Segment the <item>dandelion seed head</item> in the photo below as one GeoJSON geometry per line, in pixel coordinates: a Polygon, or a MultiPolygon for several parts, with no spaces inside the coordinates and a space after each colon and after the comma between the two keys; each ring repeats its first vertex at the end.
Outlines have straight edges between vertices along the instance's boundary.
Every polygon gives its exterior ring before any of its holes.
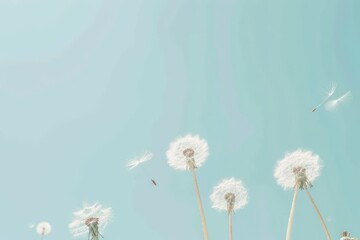
{"type": "Polygon", "coordinates": [[[226,211],[229,215],[233,211],[235,211],[245,206],[248,202],[247,197],[248,199],[248,194],[246,189],[240,180],[236,180],[233,178],[229,178],[231,179],[226,179],[222,180],[219,184],[215,186],[211,195],[210,194],[210,199],[212,203],[212,208],[226,211]]]}
{"type": "Polygon", "coordinates": [[[69,225],[69,230],[70,228],[71,233],[74,237],[79,236],[84,234],[88,234],[90,225],[96,223],[100,232],[104,230],[108,223],[111,216],[111,208],[105,208],[100,204],[96,203],[92,205],[87,204],[85,203],[82,209],[74,212],[73,211],[74,219],[69,225]]]}
{"type": "Polygon", "coordinates": [[[43,236],[48,235],[51,231],[51,225],[47,222],[40,222],[36,227],[36,231],[39,235],[43,236]]]}
{"type": "Polygon", "coordinates": [[[320,174],[320,169],[321,169],[319,156],[314,154],[310,151],[309,151],[299,149],[290,153],[286,153],[284,158],[277,162],[274,173],[274,177],[277,179],[277,183],[285,189],[294,189],[296,182],[299,188],[303,189],[311,187],[313,185],[311,184],[320,174]]]}
{"type": "Polygon", "coordinates": [[[171,143],[168,150],[166,154],[168,160],[168,164],[172,167],[178,170],[186,170],[202,166],[205,162],[208,155],[209,155],[208,146],[206,140],[202,139],[198,136],[187,135],[177,139],[171,143]]]}

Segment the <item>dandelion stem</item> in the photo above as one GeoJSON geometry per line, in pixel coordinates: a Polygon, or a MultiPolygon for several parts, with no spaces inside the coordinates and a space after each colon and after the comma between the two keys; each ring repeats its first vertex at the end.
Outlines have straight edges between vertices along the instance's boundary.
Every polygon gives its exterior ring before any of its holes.
{"type": "Polygon", "coordinates": [[[292,227],[293,218],[294,214],[295,206],[298,193],[299,188],[298,188],[297,184],[294,189],[294,194],[292,204],[291,211],[290,209],[290,214],[288,222],[287,232],[286,236],[286,240],[290,240],[291,233],[292,227]]]}
{"type": "Polygon", "coordinates": [[[331,240],[331,238],[325,223],[323,218],[319,210],[312,197],[312,196],[307,188],[305,189],[313,205],[318,216],[320,220],[326,235],[328,240],[331,240]]]}
{"type": "Polygon", "coordinates": [[[232,213],[227,214],[229,215],[229,240],[232,240],[232,213]]]}
{"type": "Polygon", "coordinates": [[[195,187],[196,191],[197,200],[200,212],[202,224],[204,236],[204,240],[208,240],[208,234],[206,222],[204,211],[203,207],[202,206],[201,197],[200,196],[199,189],[195,172],[195,168],[192,167],[191,170],[193,176],[194,182],[195,187]]]}

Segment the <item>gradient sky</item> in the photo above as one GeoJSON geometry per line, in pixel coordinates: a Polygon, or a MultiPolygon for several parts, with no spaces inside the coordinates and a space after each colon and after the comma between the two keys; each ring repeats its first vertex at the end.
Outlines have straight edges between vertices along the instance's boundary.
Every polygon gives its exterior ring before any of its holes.
{"type": "MultiPolygon", "coordinates": [[[[1,228],[3,239],[32,240],[40,239],[28,225],[48,220],[54,228],[46,240],[60,240],[73,239],[67,227],[72,218],[72,212],[81,208],[84,202],[99,202],[114,209],[113,218],[103,234],[105,239],[202,240],[202,230],[191,173],[175,171],[167,165],[165,154],[171,140],[188,133],[198,134],[209,142],[210,156],[197,173],[211,240],[227,239],[227,215],[211,209],[209,197],[215,184],[225,177],[235,177],[243,181],[249,192],[249,204],[234,215],[234,239],[258,239],[275,240],[284,239],[292,197],[292,191],[283,191],[273,176],[274,165],[288,152],[299,148],[311,150],[320,156],[324,167],[311,192],[325,218],[333,239],[339,239],[342,231],[347,230],[360,237],[360,192],[356,183],[360,183],[359,164],[360,109],[358,99],[360,88],[360,0],[354,0],[270,0],[235,0],[215,1],[193,0],[106,0],[0,0],[0,150],[1,228]],[[354,98],[333,114],[322,108],[311,114],[311,110],[322,98],[332,82],[339,84],[335,97],[351,90],[354,98]],[[130,172],[125,167],[128,160],[147,151],[153,151],[155,156],[153,160],[130,172]],[[151,184],[150,177],[158,182],[157,188],[151,184]]],[[[295,213],[292,240],[326,238],[312,205],[304,192],[300,192],[295,213]]]]}

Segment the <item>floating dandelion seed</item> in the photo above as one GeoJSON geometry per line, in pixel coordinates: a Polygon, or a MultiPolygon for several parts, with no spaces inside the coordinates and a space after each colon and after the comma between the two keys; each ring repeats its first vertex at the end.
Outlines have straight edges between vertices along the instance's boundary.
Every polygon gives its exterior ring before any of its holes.
{"type": "Polygon", "coordinates": [[[334,100],[331,100],[326,103],[325,108],[326,110],[331,111],[336,111],[338,109],[339,105],[348,101],[351,100],[352,96],[351,92],[350,91],[348,92],[342,96],[334,100]]]}
{"type": "Polygon", "coordinates": [[[208,145],[206,141],[198,136],[187,135],[179,138],[174,141],[175,142],[170,143],[170,147],[166,153],[169,165],[177,170],[190,170],[193,176],[196,193],[203,228],[204,238],[206,240],[208,239],[208,235],[206,221],[204,211],[202,206],[200,194],[196,176],[195,169],[203,165],[208,155],[208,145]]]}
{"type": "Polygon", "coordinates": [[[84,208],[80,210],[72,213],[75,218],[69,225],[70,231],[74,237],[86,234],[89,234],[89,238],[92,240],[99,240],[99,236],[103,236],[99,233],[104,230],[108,223],[109,219],[111,215],[111,208],[103,208],[101,204],[96,203],[93,205],[84,204],[84,208]]]}
{"type": "Polygon", "coordinates": [[[42,238],[46,235],[50,234],[51,230],[51,225],[47,222],[40,222],[36,227],[36,231],[41,237],[42,238]]]}
{"type": "Polygon", "coordinates": [[[330,90],[327,92],[325,97],[324,100],[313,109],[312,112],[315,112],[317,109],[318,108],[324,104],[334,93],[336,89],[336,84],[334,83],[332,83],[330,90]]]}
{"type": "Polygon", "coordinates": [[[214,187],[213,192],[210,197],[212,203],[212,207],[219,210],[223,210],[227,212],[229,216],[229,239],[232,240],[232,213],[237,210],[243,207],[247,204],[247,200],[248,194],[246,189],[243,185],[241,181],[237,181],[233,178],[229,178],[231,179],[226,179],[221,182],[216,186],[214,187]]]}
{"type": "Polygon", "coordinates": [[[291,153],[287,153],[282,160],[278,161],[277,165],[275,169],[274,175],[277,179],[278,184],[284,188],[284,190],[294,188],[294,195],[288,223],[287,231],[286,240],[290,240],[291,231],[294,212],[297,197],[299,189],[305,190],[311,201],[320,220],[328,240],[331,240],[329,233],[324,220],[321,215],[319,210],[314,201],[310,193],[309,188],[312,187],[312,183],[320,174],[320,166],[319,162],[320,160],[318,155],[314,155],[311,151],[297,150],[291,153]]]}
{"type": "Polygon", "coordinates": [[[152,159],[153,157],[153,153],[149,152],[145,152],[141,157],[135,158],[130,160],[127,165],[128,169],[130,170],[136,167],[142,163],[146,162],[152,159]]]}

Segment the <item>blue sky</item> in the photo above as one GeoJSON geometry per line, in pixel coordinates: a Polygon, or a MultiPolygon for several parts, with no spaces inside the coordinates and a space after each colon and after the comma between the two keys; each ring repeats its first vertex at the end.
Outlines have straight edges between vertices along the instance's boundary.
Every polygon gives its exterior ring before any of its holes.
{"type": "MultiPolygon", "coordinates": [[[[27,225],[48,220],[54,228],[48,240],[72,239],[67,226],[72,219],[72,212],[80,208],[84,201],[91,203],[96,201],[113,208],[114,215],[104,234],[106,239],[194,240],[203,238],[191,173],[175,171],[167,165],[165,153],[171,140],[188,133],[198,134],[209,142],[210,155],[206,163],[197,173],[211,239],[227,239],[227,216],[212,209],[209,199],[213,186],[226,176],[242,179],[249,192],[249,205],[234,215],[234,240],[255,238],[273,240],[284,239],[292,197],[292,191],[283,191],[272,176],[275,164],[286,152],[301,148],[311,150],[320,156],[324,167],[311,192],[326,220],[333,239],[338,239],[343,229],[359,235],[359,190],[355,183],[359,181],[358,141],[360,117],[358,99],[360,87],[359,48],[360,32],[360,2],[356,0],[283,1],[279,0],[227,1],[173,1],[133,0],[129,1],[75,0],[50,1],[38,0],[0,0],[0,158],[2,164],[0,178],[3,237],[7,239],[38,239],[37,233],[27,225]],[[326,112],[323,108],[311,114],[311,109],[320,101],[332,82],[338,85],[334,97],[351,90],[354,98],[335,113],[326,112]],[[126,170],[125,162],[147,150],[154,151],[155,158],[132,172],[126,170]],[[158,187],[151,186],[150,178],[157,179],[158,187]]],[[[292,239],[325,239],[321,225],[305,193],[300,192],[295,213],[292,239]]]]}

